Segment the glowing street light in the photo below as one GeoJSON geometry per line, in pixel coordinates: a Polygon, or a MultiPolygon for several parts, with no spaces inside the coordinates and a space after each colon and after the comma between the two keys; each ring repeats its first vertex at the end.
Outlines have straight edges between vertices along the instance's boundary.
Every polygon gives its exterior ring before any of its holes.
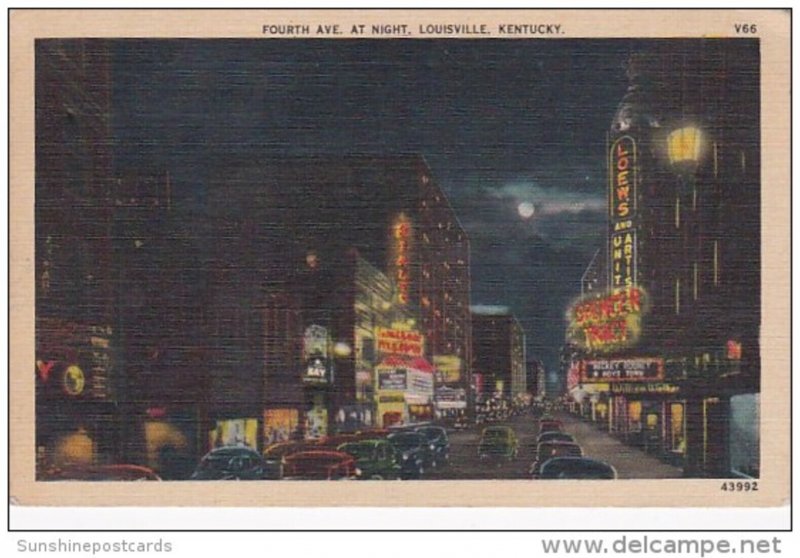
{"type": "Polygon", "coordinates": [[[352,352],[352,348],[348,343],[344,342],[336,342],[333,348],[334,355],[341,358],[345,358],[349,356],[352,352]]]}
{"type": "Polygon", "coordinates": [[[700,129],[692,126],[687,126],[676,130],[669,134],[667,141],[668,155],[671,164],[676,167],[688,167],[692,170],[700,159],[704,138],[700,129]]]}

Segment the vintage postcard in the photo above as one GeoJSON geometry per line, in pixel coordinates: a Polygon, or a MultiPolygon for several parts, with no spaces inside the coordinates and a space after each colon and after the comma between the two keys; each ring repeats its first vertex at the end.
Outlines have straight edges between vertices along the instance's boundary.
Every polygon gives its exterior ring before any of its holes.
{"type": "Polygon", "coordinates": [[[10,497],[21,506],[197,506],[772,507],[788,505],[790,478],[790,11],[777,10],[310,10],[12,10],[10,33],[11,186],[10,497]]]}

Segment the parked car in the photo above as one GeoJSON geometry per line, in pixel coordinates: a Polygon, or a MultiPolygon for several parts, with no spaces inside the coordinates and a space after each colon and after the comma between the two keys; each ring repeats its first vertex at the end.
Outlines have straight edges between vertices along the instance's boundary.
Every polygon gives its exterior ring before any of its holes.
{"type": "Polygon", "coordinates": [[[401,470],[394,447],[386,440],[376,439],[344,443],[336,449],[352,456],[355,460],[356,467],[361,470],[360,479],[371,480],[396,479],[400,476],[401,470]]]}
{"type": "Polygon", "coordinates": [[[536,448],[540,443],[547,442],[559,442],[576,443],[574,437],[568,433],[552,431],[548,431],[539,435],[536,441],[536,448]]]}
{"type": "Polygon", "coordinates": [[[345,443],[358,440],[355,433],[341,433],[339,434],[332,434],[319,439],[316,443],[320,446],[325,448],[334,450],[339,446],[345,443]]]}
{"type": "Polygon", "coordinates": [[[388,429],[374,428],[372,429],[362,430],[355,433],[355,440],[385,439],[392,432],[388,429]]]}
{"type": "Polygon", "coordinates": [[[563,425],[560,421],[553,419],[541,419],[539,422],[539,434],[546,432],[559,432],[563,431],[563,425]]]}
{"type": "Polygon", "coordinates": [[[189,480],[262,480],[266,472],[266,465],[262,456],[249,447],[229,446],[214,449],[204,456],[189,480]]]}
{"type": "Polygon", "coordinates": [[[569,457],[556,457],[548,460],[541,465],[538,479],[574,479],[585,480],[589,479],[612,480],[617,478],[617,472],[613,466],[607,463],[589,458],[569,457]]]}
{"type": "Polygon", "coordinates": [[[431,465],[432,457],[427,440],[423,434],[411,431],[401,431],[390,434],[387,439],[398,453],[401,470],[401,478],[406,479],[418,479],[422,477],[426,468],[431,465]]]}
{"type": "Polygon", "coordinates": [[[430,425],[418,427],[414,430],[424,435],[429,445],[429,449],[432,454],[432,466],[435,467],[449,463],[449,455],[450,445],[447,433],[443,427],[430,425]]]}
{"type": "Polygon", "coordinates": [[[488,458],[505,458],[510,460],[516,458],[518,451],[518,441],[514,431],[510,427],[504,426],[495,426],[485,428],[482,433],[478,448],[478,454],[481,459],[488,458]]]}
{"type": "Polygon", "coordinates": [[[163,480],[153,470],[147,467],[133,464],[114,464],[112,465],[72,465],[51,468],[43,474],[41,480],[52,481],[159,481],[163,480]]]}
{"type": "Polygon", "coordinates": [[[532,464],[530,470],[531,477],[537,478],[543,463],[554,457],[582,457],[583,453],[581,448],[578,444],[565,442],[550,441],[541,443],[537,446],[536,459],[532,464]]]}
{"type": "Polygon", "coordinates": [[[284,473],[284,479],[297,480],[353,480],[361,476],[361,470],[357,466],[354,458],[350,454],[333,450],[321,449],[292,453],[285,458],[284,473]]]}
{"type": "Polygon", "coordinates": [[[277,480],[283,477],[286,456],[302,451],[313,449],[319,449],[316,444],[303,441],[288,441],[286,442],[280,442],[270,445],[264,450],[263,455],[265,466],[264,479],[277,480]]]}

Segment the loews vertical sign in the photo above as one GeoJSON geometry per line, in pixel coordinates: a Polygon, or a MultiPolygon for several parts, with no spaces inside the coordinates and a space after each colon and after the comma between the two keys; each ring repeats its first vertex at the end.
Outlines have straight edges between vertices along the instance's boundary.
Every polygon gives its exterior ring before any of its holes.
{"type": "Polygon", "coordinates": [[[611,146],[609,164],[610,181],[609,196],[610,222],[609,249],[611,289],[618,290],[632,287],[637,284],[636,224],[637,202],[636,190],[637,180],[637,160],[636,143],[632,137],[626,135],[617,139],[611,146]]]}

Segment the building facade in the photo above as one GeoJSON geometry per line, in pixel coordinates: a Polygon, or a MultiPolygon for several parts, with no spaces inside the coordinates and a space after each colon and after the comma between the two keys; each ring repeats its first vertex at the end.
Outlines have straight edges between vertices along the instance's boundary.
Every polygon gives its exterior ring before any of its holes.
{"type": "MultiPolygon", "coordinates": [[[[257,163],[221,159],[214,163],[224,171],[211,181],[206,203],[216,235],[242,244],[221,249],[223,265],[210,265],[225,275],[240,269],[237,278],[214,282],[215,297],[226,291],[233,299],[219,305],[221,309],[267,307],[255,328],[263,332],[263,340],[244,335],[242,346],[259,355],[260,381],[258,390],[243,388],[241,401],[258,393],[254,404],[262,407],[264,442],[284,436],[287,430],[306,437],[383,423],[378,407],[380,386],[374,369],[392,353],[382,350],[381,333],[404,331],[420,337],[420,355],[399,355],[425,360],[438,384],[449,389],[447,406],[465,409],[469,382],[470,345],[469,310],[469,242],[444,195],[421,157],[317,157],[273,159],[257,163]],[[245,220],[251,223],[245,230],[227,233],[220,227],[245,220]],[[245,263],[240,254],[256,254],[245,263]]],[[[403,421],[434,418],[433,400],[423,402],[420,395],[410,410],[407,404],[400,416],[403,421]]],[[[254,380],[244,368],[223,376],[215,369],[210,372],[224,394],[223,384],[251,385],[254,380]]]]}
{"type": "Polygon", "coordinates": [[[115,302],[117,294],[113,269],[112,218],[113,160],[110,137],[110,55],[99,41],[37,40],[35,45],[36,57],[35,107],[36,125],[35,235],[36,311],[36,431],[37,463],[42,466],[117,460],[121,453],[116,412],[118,385],[115,302]]]}
{"type": "Polygon", "coordinates": [[[525,334],[518,319],[505,308],[472,306],[472,315],[474,342],[474,367],[481,375],[483,383],[482,393],[486,396],[493,396],[511,401],[525,393],[528,387],[526,377],[525,334]]]}
{"type": "Polygon", "coordinates": [[[760,372],[760,173],[758,45],[755,41],[704,41],[656,44],[651,50],[632,56],[628,68],[630,86],[614,118],[608,139],[609,227],[606,263],[609,287],[596,296],[584,297],[572,310],[573,341],[582,351],[577,360],[580,392],[602,410],[609,429],[624,438],[685,467],[686,476],[758,476],[758,428],[760,372]]]}

